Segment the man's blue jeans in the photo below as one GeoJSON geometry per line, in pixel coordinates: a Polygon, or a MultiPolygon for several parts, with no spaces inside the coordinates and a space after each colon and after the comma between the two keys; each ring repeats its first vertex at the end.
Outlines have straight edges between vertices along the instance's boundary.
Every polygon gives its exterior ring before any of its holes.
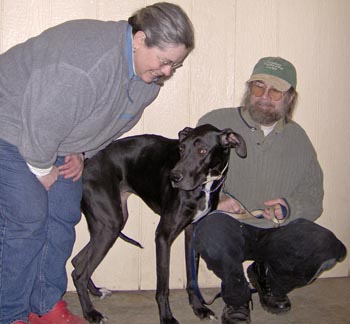
{"type": "MultiPolygon", "coordinates": [[[[26,320],[30,311],[39,314],[48,312],[61,298],[66,290],[67,284],[66,263],[71,254],[75,238],[75,226],[81,218],[80,204],[82,193],[82,186],[81,179],[75,183],[70,179],[65,179],[61,176],[48,192],[30,171],[26,163],[16,147],[5,142],[0,139],[0,324],[7,324],[17,320],[26,320]]],[[[64,164],[64,157],[59,157],[56,162],[56,166],[64,164]]]]}

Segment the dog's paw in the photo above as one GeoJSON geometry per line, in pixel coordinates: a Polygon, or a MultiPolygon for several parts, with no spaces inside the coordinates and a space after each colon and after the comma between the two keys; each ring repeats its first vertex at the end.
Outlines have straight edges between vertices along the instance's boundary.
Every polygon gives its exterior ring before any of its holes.
{"type": "Polygon", "coordinates": [[[213,315],[209,315],[208,320],[217,322],[218,320],[217,316],[214,314],[213,315]]]}
{"type": "Polygon", "coordinates": [[[100,322],[99,324],[108,324],[109,322],[107,317],[104,317],[100,322]]]}
{"type": "MultiPolygon", "coordinates": [[[[112,293],[109,289],[105,288],[100,288],[99,290],[101,294],[100,299],[104,299],[111,296],[112,294],[112,293]]],[[[103,324],[105,323],[101,323],[99,324],[103,324]]]]}
{"type": "Polygon", "coordinates": [[[209,308],[204,305],[199,306],[201,307],[193,308],[193,309],[196,316],[202,320],[204,320],[217,321],[218,319],[214,312],[209,308]]]}
{"type": "Polygon", "coordinates": [[[87,314],[86,318],[87,318],[89,323],[92,324],[107,324],[109,323],[108,318],[96,310],[94,309],[87,314]]]}

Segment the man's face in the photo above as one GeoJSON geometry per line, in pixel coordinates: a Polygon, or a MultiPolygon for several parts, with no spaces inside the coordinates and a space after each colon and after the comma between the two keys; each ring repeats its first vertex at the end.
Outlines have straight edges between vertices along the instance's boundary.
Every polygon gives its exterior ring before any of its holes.
{"type": "Polygon", "coordinates": [[[250,90],[250,96],[248,96],[246,105],[251,116],[254,121],[262,125],[268,126],[273,125],[277,121],[282,118],[284,118],[288,110],[291,99],[286,93],[275,89],[272,85],[262,81],[253,81],[249,84],[250,90]]]}

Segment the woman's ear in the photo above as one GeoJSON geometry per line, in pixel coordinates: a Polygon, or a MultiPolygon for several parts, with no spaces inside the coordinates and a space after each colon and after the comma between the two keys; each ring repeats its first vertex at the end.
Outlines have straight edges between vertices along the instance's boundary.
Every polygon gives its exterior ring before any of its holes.
{"type": "Polygon", "coordinates": [[[133,37],[133,48],[136,49],[140,47],[141,46],[143,46],[145,41],[146,37],[145,33],[142,31],[137,31],[133,37]]]}

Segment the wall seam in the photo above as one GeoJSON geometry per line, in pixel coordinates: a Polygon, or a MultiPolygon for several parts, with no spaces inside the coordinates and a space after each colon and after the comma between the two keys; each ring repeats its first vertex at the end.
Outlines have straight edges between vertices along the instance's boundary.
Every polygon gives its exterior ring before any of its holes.
{"type": "Polygon", "coordinates": [[[4,30],[3,22],[4,12],[4,0],[0,0],[0,53],[4,52],[3,51],[3,40],[4,34],[3,36],[4,30]]]}
{"type": "Polygon", "coordinates": [[[234,106],[236,102],[236,87],[237,81],[236,83],[237,78],[235,77],[237,69],[237,39],[236,35],[237,31],[237,10],[238,6],[237,1],[239,0],[234,0],[233,2],[234,18],[234,22],[233,41],[233,47],[234,45],[233,52],[234,53],[233,58],[234,62],[233,63],[233,75],[234,75],[233,79],[232,100],[232,106],[234,106]]]}

